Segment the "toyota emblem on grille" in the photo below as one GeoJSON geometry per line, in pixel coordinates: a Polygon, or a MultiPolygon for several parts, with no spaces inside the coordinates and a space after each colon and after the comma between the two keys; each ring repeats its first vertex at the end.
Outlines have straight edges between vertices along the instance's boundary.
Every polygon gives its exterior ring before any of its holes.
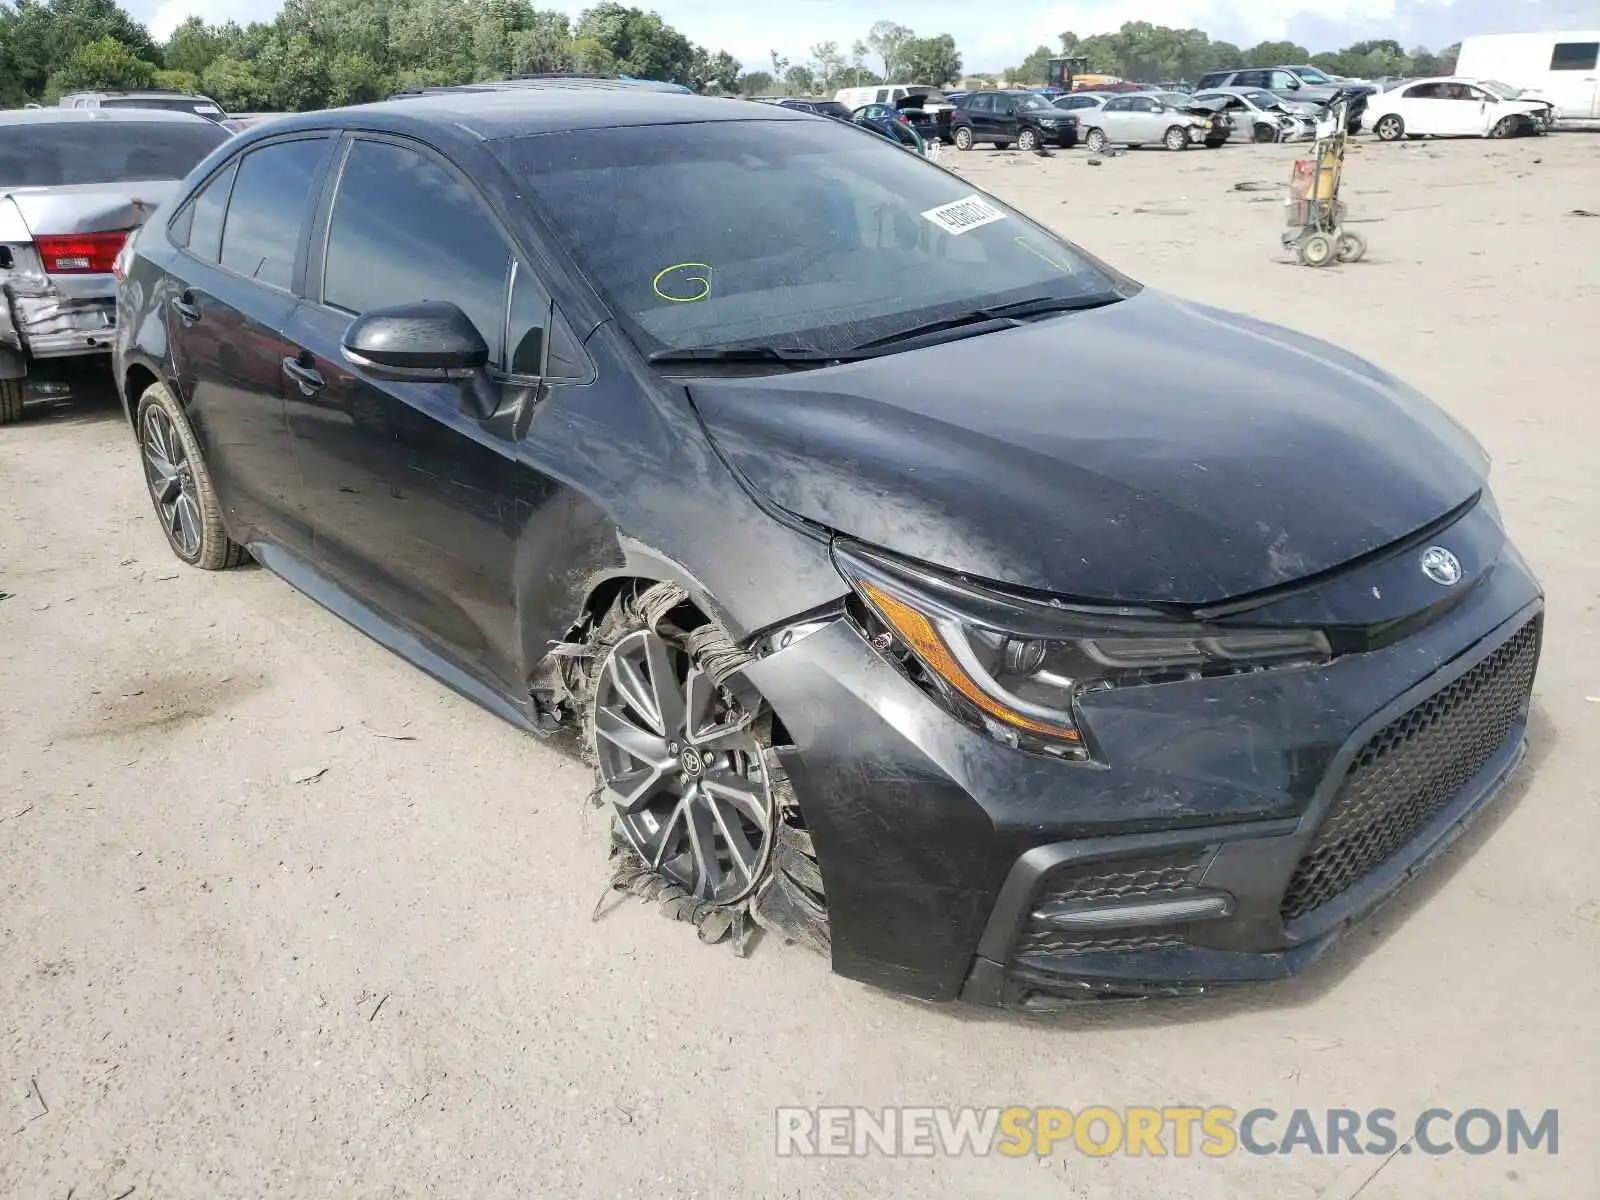
{"type": "Polygon", "coordinates": [[[1426,576],[1442,586],[1452,586],[1459,582],[1463,573],[1460,561],[1452,552],[1441,546],[1430,546],[1421,554],[1421,569],[1426,576]]]}

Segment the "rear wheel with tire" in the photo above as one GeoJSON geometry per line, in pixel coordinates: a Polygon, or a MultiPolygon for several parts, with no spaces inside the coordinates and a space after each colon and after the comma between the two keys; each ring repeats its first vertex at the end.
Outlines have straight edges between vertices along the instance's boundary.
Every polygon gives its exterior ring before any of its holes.
{"type": "Polygon", "coordinates": [[[1363,235],[1354,231],[1342,231],[1338,236],[1335,243],[1335,253],[1338,263],[1352,263],[1360,261],[1367,251],[1367,242],[1363,235]]]}
{"type": "Polygon", "coordinates": [[[1162,141],[1168,151],[1182,151],[1187,149],[1190,141],[1188,128],[1183,126],[1172,126],[1166,132],[1162,141]]]}
{"type": "Polygon", "coordinates": [[[1379,139],[1386,142],[1395,142],[1405,135],[1405,125],[1403,119],[1396,114],[1391,113],[1380,118],[1374,127],[1374,131],[1379,139]]]}
{"type": "Polygon", "coordinates": [[[223,524],[220,505],[197,442],[180,405],[163,384],[154,384],[143,393],[137,409],[136,426],[147,487],[171,549],[182,561],[204,570],[220,570],[240,565],[248,556],[244,548],[229,538],[223,524]]]}
{"type": "Polygon", "coordinates": [[[970,151],[974,143],[973,134],[970,127],[959,127],[954,132],[953,138],[955,147],[960,151],[970,151]]]}
{"type": "Polygon", "coordinates": [[[1039,141],[1037,132],[1030,128],[1023,128],[1019,132],[1016,142],[1017,150],[1024,152],[1034,152],[1038,147],[1039,141]]]}
{"type": "Polygon", "coordinates": [[[1085,137],[1085,144],[1087,149],[1094,154],[1103,154],[1109,144],[1108,138],[1104,131],[1098,128],[1090,128],[1085,137]]]}
{"type": "Polygon", "coordinates": [[[585,746],[597,770],[596,802],[610,810],[619,865],[613,884],[672,904],[676,914],[696,923],[705,939],[708,926],[722,932],[747,912],[758,924],[787,938],[825,951],[830,937],[821,875],[812,841],[775,748],[782,731],[770,706],[742,672],[751,659],[718,624],[703,617],[679,586],[661,582],[619,599],[594,631],[592,658],[581,683],[585,746]]]}
{"type": "Polygon", "coordinates": [[[24,385],[22,380],[2,380],[0,384],[0,425],[13,423],[22,419],[24,402],[24,385]]]}

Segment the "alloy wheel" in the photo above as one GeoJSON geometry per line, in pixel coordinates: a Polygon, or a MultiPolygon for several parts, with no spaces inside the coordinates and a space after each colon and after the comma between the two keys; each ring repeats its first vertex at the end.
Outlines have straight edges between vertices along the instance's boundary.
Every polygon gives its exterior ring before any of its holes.
{"type": "Polygon", "coordinates": [[[141,431],[142,458],[148,487],[171,544],[181,557],[191,561],[199,556],[201,545],[201,513],[193,466],[171,418],[159,407],[152,405],[144,412],[141,431]]]}
{"type": "Polygon", "coordinates": [[[773,793],[760,742],[754,730],[755,706],[743,703],[717,684],[682,649],[651,630],[639,630],[618,641],[601,671],[594,697],[593,730],[602,788],[626,840],[647,864],[698,898],[717,904],[730,904],[752,892],[765,870],[773,824],[773,793]]]}

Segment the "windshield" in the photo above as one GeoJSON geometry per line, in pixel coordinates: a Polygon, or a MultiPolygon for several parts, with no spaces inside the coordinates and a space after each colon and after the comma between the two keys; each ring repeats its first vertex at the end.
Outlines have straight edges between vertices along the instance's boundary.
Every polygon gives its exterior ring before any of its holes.
{"type": "Polygon", "coordinates": [[[762,344],[840,351],[927,320],[1044,295],[1069,298],[1131,292],[1133,285],[970,185],[882,139],[836,124],[768,119],[600,129],[509,139],[493,144],[500,157],[548,214],[557,233],[644,352],[762,344]]]}
{"type": "Polygon", "coordinates": [[[1260,108],[1271,109],[1280,107],[1281,101],[1279,97],[1264,91],[1253,91],[1245,94],[1245,98],[1252,104],[1260,108]]]}
{"type": "Polygon", "coordinates": [[[1191,106],[1195,101],[1195,97],[1187,93],[1165,91],[1152,94],[1153,98],[1169,106],[1178,107],[1191,106]]]}
{"type": "Polygon", "coordinates": [[[1019,112],[1047,110],[1054,107],[1052,103],[1040,94],[1030,94],[1012,97],[1014,110],[1019,112]]]}
{"type": "Polygon", "coordinates": [[[200,122],[60,121],[0,125],[0,187],[36,187],[180,179],[230,135],[218,125],[201,123],[200,122]]]}
{"type": "Polygon", "coordinates": [[[1523,90],[1496,80],[1481,80],[1481,85],[1488,90],[1504,99],[1515,99],[1523,94],[1523,90]]]}
{"type": "Polygon", "coordinates": [[[1303,82],[1314,84],[1333,84],[1333,80],[1319,70],[1313,67],[1295,68],[1295,72],[1303,82]]]}

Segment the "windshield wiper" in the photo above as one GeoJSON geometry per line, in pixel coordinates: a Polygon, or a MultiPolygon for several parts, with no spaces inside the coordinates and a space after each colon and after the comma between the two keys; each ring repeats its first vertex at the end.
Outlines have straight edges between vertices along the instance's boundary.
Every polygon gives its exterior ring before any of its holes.
{"type": "Polygon", "coordinates": [[[1101,293],[1096,295],[1065,297],[1040,296],[1020,301],[978,309],[918,325],[862,343],[852,348],[853,353],[862,353],[933,337],[944,332],[953,332],[963,336],[973,336],[1019,325],[1026,318],[1058,312],[1081,311],[1107,306],[1124,298],[1114,293],[1101,293]]]}
{"type": "Polygon", "coordinates": [[[650,354],[647,361],[653,364],[673,364],[703,362],[732,363],[744,363],[817,364],[840,361],[849,361],[862,356],[851,351],[830,352],[812,347],[789,347],[765,345],[730,347],[696,347],[662,350],[650,354]]]}

